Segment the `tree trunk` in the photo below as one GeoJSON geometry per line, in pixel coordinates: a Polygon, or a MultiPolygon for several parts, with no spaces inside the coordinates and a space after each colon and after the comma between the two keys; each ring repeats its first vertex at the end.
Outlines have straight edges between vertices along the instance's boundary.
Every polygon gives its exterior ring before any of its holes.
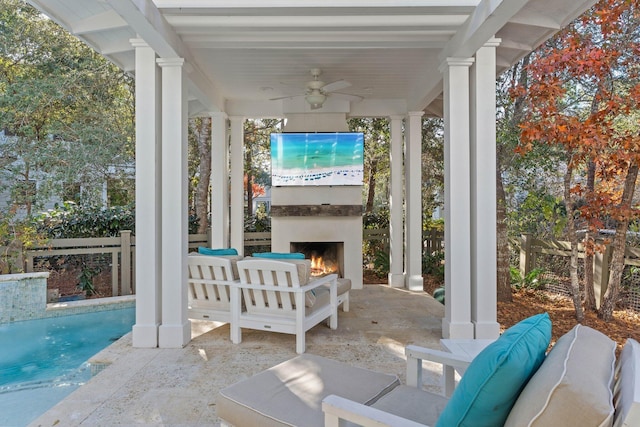
{"type": "Polygon", "coordinates": [[[376,178],[377,171],[378,161],[377,159],[372,159],[370,165],[369,177],[368,182],[367,199],[365,207],[365,212],[372,212],[374,203],[375,192],[376,178]]]}
{"type": "MultiPolygon", "coordinates": [[[[598,317],[606,321],[610,321],[613,316],[613,311],[618,298],[624,265],[624,256],[626,244],[626,235],[629,223],[629,216],[625,215],[617,224],[612,246],[612,257],[610,265],[610,270],[609,283],[599,312],[598,317]]],[[[636,184],[636,180],[638,175],[638,165],[634,163],[629,168],[625,181],[620,210],[624,212],[630,210],[636,184]]]]}
{"type": "Polygon", "coordinates": [[[245,153],[246,187],[247,209],[246,215],[250,219],[253,215],[253,189],[252,160],[252,152],[251,147],[247,147],[245,153]]]}
{"type": "Polygon", "coordinates": [[[211,118],[202,118],[200,124],[197,134],[197,139],[200,162],[198,168],[199,180],[196,188],[195,205],[195,210],[199,220],[198,233],[202,234],[206,233],[209,226],[208,211],[209,213],[209,194],[211,171],[211,118]]]}
{"type": "MultiPolygon", "coordinates": [[[[591,243],[593,243],[593,237],[589,231],[591,225],[587,224],[587,232],[584,237],[585,251],[584,263],[585,271],[585,277],[584,284],[585,288],[584,301],[584,306],[586,311],[596,311],[596,302],[595,298],[593,269],[594,265],[594,255],[591,243]]],[[[587,177],[586,188],[588,194],[594,194],[595,190],[595,178],[596,166],[594,160],[589,160],[587,167],[587,177]]],[[[599,87],[592,101],[591,110],[591,114],[595,115],[598,111],[599,107],[599,102],[601,91],[599,87]]]]}
{"type": "Polygon", "coordinates": [[[512,296],[510,278],[510,252],[508,240],[506,210],[506,198],[502,178],[500,161],[499,158],[497,162],[496,175],[497,203],[496,213],[497,219],[497,300],[501,302],[512,302],[512,296]]]}
{"type": "Polygon", "coordinates": [[[578,240],[575,227],[575,208],[570,191],[571,189],[572,168],[570,164],[571,158],[567,163],[567,171],[564,180],[564,197],[566,205],[567,215],[567,227],[568,235],[571,245],[570,272],[570,291],[575,310],[576,320],[581,324],[584,320],[584,313],[582,307],[582,301],[580,289],[580,284],[578,274],[578,240]]]}
{"type": "MultiPolygon", "coordinates": [[[[594,262],[594,255],[592,250],[587,250],[584,257],[585,277],[585,284],[584,307],[586,311],[596,311],[596,304],[594,288],[594,274],[593,270],[594,262]]],[[[593,194],[595,187],[595,163],[591,160],[588,164],[587,179],[587,191],[593,194]]],[[[593,239],[591,233],[587,232],[584,239],[585,247],[587,247],[589,241],[593,239]]]]}

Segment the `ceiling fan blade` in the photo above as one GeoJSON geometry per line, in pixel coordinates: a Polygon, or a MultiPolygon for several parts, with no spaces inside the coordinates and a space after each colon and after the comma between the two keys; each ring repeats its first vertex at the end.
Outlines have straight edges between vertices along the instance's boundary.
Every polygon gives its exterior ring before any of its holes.
{"type": "Polygon", "coordinates": [[[270,101],[288,99],[293,99],[293,98],[305,96],[304,94],[298,94],[299,95],[280,96],[282,97],[271,98],[269,99],[270,101]]]}
{"type": "Polygon", "coordinates": [[[332,95],[331,96],[349,101],[353,102],[357,101],[361,101],[364,97],[357,95],[342,93],[338,92],[334,92],[330,94],[332,95]]]}
{"type": "Polygon", "coordinates": [[[332,92],[344,89],[353,85],[349,82],[345,80],[338,80],[331,83],[329,83],[322,87],[322,91],[327,92],[332,92]]]}

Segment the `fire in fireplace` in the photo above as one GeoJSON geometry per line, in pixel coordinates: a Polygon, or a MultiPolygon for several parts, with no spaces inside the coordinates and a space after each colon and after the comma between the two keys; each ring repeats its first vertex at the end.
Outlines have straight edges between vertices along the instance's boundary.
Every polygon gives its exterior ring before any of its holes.
{"type": "Polygon", "coordinates": [[[291,252],[299,252],[305,254],[305,258],[311,259],[311,274],[315,277],[319,277],[335,273],[340,277],[344,277],[344,247],[343,242],[291,242],[291,252]]]}

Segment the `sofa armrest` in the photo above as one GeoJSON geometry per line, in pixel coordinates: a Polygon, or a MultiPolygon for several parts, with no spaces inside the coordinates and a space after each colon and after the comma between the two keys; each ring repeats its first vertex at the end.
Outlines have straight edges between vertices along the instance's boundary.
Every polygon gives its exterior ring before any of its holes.
{"type": "Polygon", "coordinates": [[[395,426],[412,427],[429,427],[427,426],[407,419],[369,406],[364,405],[336,395],[328,395],[322,402],[322,407],[325,417],[325,427],[339,427],[341,420],[355,423],[364,427],[391,427],[395,426]]]}
{"type": "Polygon", "coordinates": [[[452,368],[466,368],[470,364],[472,359],[467,356],[458,355],[438,350],[412,345],[408,345],[405,349],[405,354],[407,358],[406,375],[407,385],[422,389],[422,361],[425,360],[435,362],[443,365],[443,368],[451,367],[452,368]]]}

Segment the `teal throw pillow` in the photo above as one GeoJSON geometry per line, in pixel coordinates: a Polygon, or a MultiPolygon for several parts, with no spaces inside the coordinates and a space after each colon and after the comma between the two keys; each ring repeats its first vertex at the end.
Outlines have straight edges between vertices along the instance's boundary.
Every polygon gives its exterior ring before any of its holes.
{"type": "Polygon", "coordinates": [[[204,247],[198,247],[198,253],[203,255],[220,256],[238,255],[237,249],[233,248],[227,248],[215,249],[204,247]]]}
{"type": "Polygon", "coordinates": [[[495,341],[478,354],[470,364],[438,420],[436,427],[490,427],[503,426],[522,389],[544,361],[546,351],[551,339],[551,320],[546,312],[526,319],[508,329],[495,341]]]}
{"type": "Polygon", "coordinates": [[[253,253],[252,256],[256,258],[260,258],[281,259],[305,259],[305,255],[302,253],[287,253],[267,252],[262,253],[253,253]]]}

